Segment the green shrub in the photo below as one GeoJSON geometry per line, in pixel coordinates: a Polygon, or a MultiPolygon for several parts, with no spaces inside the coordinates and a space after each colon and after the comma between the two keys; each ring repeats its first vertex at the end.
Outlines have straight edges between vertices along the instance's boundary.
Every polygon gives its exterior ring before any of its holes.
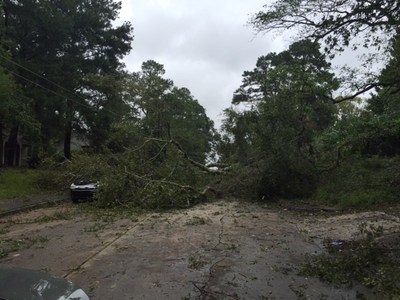
{"type": "Polygon", "coordinates": [[[399,200],[400,190],[400,157],[386,158],[376,156],[372,157],[354,157],[345,162],[336,169],[324,177],[314,195],[315,199],[320,202],[336,205],[343,207],[366,207],[376,205],[383,203],[394,203],[399,200]]]}
{"type": "Polygon", "coordinates": [[[222,182],[218,184],[218,188],[226,195],[251,200],[258,200],[262,199],[267,201],[280,198],[289,199],[296,199],[310,196],[316,188],[317,178],[317,172],[315,167],[305,159],[300,157],[293,158],[289,157],[273,157],[267,160],[259,160],[245,166],[238,164],[231,166],[229,175],[223,178],[222,182]]]}
{"type": "Polygon", "coordinates": [[[260,174],[258,168],[252,167],[244,167],[237,164],[233,164],[230,168],[229,174],[225,175],[222,179],[218,178],[217,182],[213,185],[225,196],[232,197],[249,200],[255,200],[259,199],[256,187],[259,185],[260,179],[260,174]]]}
{"type": "Polygon", "coordinates": [[[274,161],[271,165],[265,166],[257,189],[260,196],[268,199],[273,198],[279,198],[292,199],[306,197],[310,196],[315,189],[316,181],[316,172],[313,166],[303,160],[300,159],[296,161],[274,161]]]}

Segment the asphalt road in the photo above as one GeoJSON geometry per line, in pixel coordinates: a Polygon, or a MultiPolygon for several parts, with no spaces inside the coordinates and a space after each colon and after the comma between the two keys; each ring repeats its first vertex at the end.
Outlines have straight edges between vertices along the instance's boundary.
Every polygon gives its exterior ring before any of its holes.
{"type": "Polygon", "coordinates": [[[71,280],[82,287],[93,299],[214,299],[355,299],[357,294],[368,292],[356,287],[348,288],[327,285],[314,278],[307,278],[297,275],[307,256],[317,254],[324,250],[318,239],[318,230],[327,235],[327,227],[331,222],[325,223],[291,213],[258,205],[223,201],[197,206],[188,210],[164,213],[120,215],[99,213],[86,213],[81,205],[64,204],[55,207],[43,208],[0,219],[0,263],[35,269],[41,269],[71,280]]]}

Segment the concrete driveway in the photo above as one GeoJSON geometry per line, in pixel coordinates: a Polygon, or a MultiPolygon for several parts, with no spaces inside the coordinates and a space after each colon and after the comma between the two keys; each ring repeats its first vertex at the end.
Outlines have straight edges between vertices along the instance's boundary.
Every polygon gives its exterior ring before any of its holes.
{"type": "Polygon", "coordinates": [[[85,205],[66,204],[50,208],[44,208],[0,219],[0,263],[45,270],[53,274],[67,278],[79,285],[94,299],[307,299],[355,299],[358,293],[369,293],[357,287],[349,289],[327,285],[316,279],[299,276],[298,271],[308,255],[314,255],[325,251],[319,242],[333,222],[326,222],[327,217],[320,218],[300,216],[289,212],[258,205],[231,201],[223,201],[195,206],[190,209],[166,213],[132,214],[121,215],[101,212],[86,212],[85,205]]]}

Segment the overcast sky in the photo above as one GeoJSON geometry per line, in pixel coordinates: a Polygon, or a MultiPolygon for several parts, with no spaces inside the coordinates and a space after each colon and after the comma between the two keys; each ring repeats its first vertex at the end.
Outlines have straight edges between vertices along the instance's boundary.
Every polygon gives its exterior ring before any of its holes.
{"type": "Polygon", "coordinates": [[[234,90],[239,87],[243,71],[253,69],[258,57],[273,51],[280,52],[288,46],[290,40],[279,38],[271,38],[271,35],[255,35],[253,30],[247,23],[250,15],[260,11],[267,0],[122,0],[121,19],[132,22],[134,29],[134,39],[132,52],[124,60],[129,71],[140,71],[142,62],[152,59],[164,65],[166,72],[165,77],[173,80],[176,87],[187,87],[202,106],[206,108],[208,116],[219,126],[223,109],[229,107],[234,90]]]}
{"type": "MultiPolygon", "coordinates": [[[[256,35],[253,29],[247,24],[251,15],[262,10],[265,4],[273,2],[272,0],[122,0],[121,20],[130,21],[134,28],[134,39],[132,51],[124,60],[129,71],[140,71],[142,62],[152,59],[164,65],[166,72],[165,77],[174,81],[175,86],[188,88],[201,105],[205,107],[209,117],[215,121],[218,128],[221,122],[223,109],[229,107],[234,91],[240,86],[243,71],[253,69],[258,57],[273,52],[278,52],[286,50],[295,35],[278,36],[270,34],[262,34],[256,35]]],[[[364,52],[348,50],[336,57],[332,64],[340,75],[336,67],[346,65],[353,67],[359,67],[361,61],[366,60],[360,56],[364,52]]],[[[376,64],[371,65],[370,72],[379,72],[383,65],[379,60],[376,64]]],[[[343,89],[341,93],[346,94],[347,90],[343,89]]]]}

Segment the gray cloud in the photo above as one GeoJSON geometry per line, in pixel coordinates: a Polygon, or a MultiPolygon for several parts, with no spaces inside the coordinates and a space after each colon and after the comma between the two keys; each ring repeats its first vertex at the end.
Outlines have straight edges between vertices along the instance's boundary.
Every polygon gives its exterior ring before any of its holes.
{"type": "Polygon", "coordinates": [[[252,28],[246,25],[250,14],[258,12],[267,0],[230,1],[224,0],[151,0],[147,1],[131,0],[123,0],[121,19],[131,21],[134,27],[135,38],[132,53],[124,59],[129,71],[138,71],[143,61],[152,59],[164,65],[166,70],[166,77],[172,79],[177,86],[189,88],[195,97],[206,109],[209,116],[219,125],[220,121],[219,115],[223,109],[229,106],[234,91],[240,85],[242,72],[253,68],[258,57],[273,51],[281,51],[287,43],[280,39],[273,39],[269,36],[255,36],[252,28]]]}

